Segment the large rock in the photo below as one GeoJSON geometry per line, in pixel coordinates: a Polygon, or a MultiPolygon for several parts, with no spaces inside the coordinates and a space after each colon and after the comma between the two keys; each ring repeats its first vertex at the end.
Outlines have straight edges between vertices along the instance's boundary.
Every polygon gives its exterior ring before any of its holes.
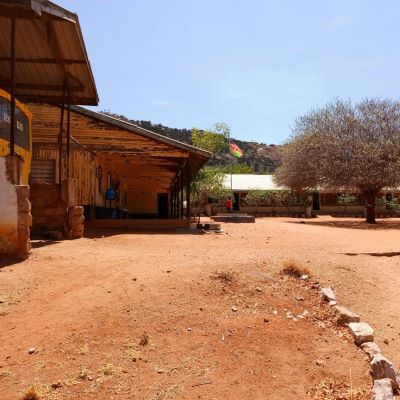
{"type": "Polygon", "coordinates": [[[336,298],[331,288],[327,287],[323,288],[322,287],[320,291],[324,300],[329,301],[336,301],[336,298]]]}
{"type": "Polygon", "coordinates": [[[357,323],[353,322],[348,325],[350,332],[353,337],[356,344],[360,346],[364,343],[367,342],[372,342],[374,339],[374,332],[372,328],[369,324],[363,322],[359,322],[357,323]]]}
{"type": "Polygon", "coordinates": [[[361,345],[361,349],[366,353],[367,353],[371,360],[376,356],[381,354],[381,350],[377,344],[373,342],[366,342],[361,345]]]}
{"type": "Polygon", "coordinates": [[[376,380],[375,379],[374,384],[372,391],[372,396],[373,394],[372,400],[395,400],[395,397],[394,397],[392,385],[390,379],[385,378],[383,379],[376,380]]]}
{"type": "Polygon", "coordinates": [[[346,308],[345,307],[337,305],[333,307],[334,311],[337,316],[337,324],[340,326],[344,326],[352,322],[359,322],[360,320],[360,316],[354,313],[346,308]]]}
{"type": "Polygon", "coordinates": [[[372,359],[371,364],[371,372],[374,380],[379,380],[387,378],[391,381],[393,388],[398,389],[400,380],[397,370],[393,363],[390,362],[387,358],[382,355],[377,355],[372,359]]]}

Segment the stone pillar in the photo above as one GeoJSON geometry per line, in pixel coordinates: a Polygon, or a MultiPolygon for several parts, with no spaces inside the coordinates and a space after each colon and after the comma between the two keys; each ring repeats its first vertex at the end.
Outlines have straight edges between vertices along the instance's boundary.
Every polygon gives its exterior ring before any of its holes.
{"type": "Polygon", "coordinates": [[[9,182],[15,185],[21,185],[22,183],[22,174],[24,162],[22,158],[21,157],[17,155],[13,156],[7,156],[5,157],[6,163],[7,177],[9,182]]]}
{"type": "Polygon", "coordinates": [[[70,207],[68,211],[68,225],[69,231],[68,235],[70,239],[75,239],[83,237],[84,233],[84,220],[85,222],[84,213],[84,208],[81,206],[77,207],[70,207]]]}
{"type": "Polygon", "coordinates": [[[0,258],[5,257],[16,258],[26,258],[30,250],[30,228],[32,221],[29,197],[29,187],[16,185],[21,182],[22,160],[18,157],[11,157],[0,157],[0,258]]]}
{"type": "Polygon", "coordinates": [[[23,185],[16,186],[18,210],[18,218],[17,222],[18,230],[18,256],[23,258],[27,257],[31,249],[30,236],[30,228],[32,224],[31,205],[29,199],[29,186],[23,185]]]}

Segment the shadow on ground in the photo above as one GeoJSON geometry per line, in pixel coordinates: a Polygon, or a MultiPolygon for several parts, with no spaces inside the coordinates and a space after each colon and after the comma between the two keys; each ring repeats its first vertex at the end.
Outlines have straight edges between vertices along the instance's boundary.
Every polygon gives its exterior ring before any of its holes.
{"type": "Polygon", "coordinates": [[[31,242],[32,249],[34,249],[46,246],[53,245],[60,243],[60,241],[48,239],[39,239],[35,238],[37,239],[32,239],[31,242]]]}
{"type": "Polygon", "coordinates": [[[343,221],[339,220],[335,220],[331,221],[327,220],[319,220],[317,218],[312,220],[292,221],[286,221],[289,223],[310,225],[337,228],[353,229],[362,230],[393,230],[397,229],[400,230],[400,223],[399,219],[393,220],[386,219],[384,220],[377,220],[377,224],[367,224],[363,219],[357,220],[350,220],[344,219],[343,221]]]}
{"type": "Polygon", "coordinates": [[[10,266],[16,265],[21,263],[25,260],[21,259],[3,259],[5,260],[0,260],[0,271],[3,268],[10,266]]]}
{"type": "MultiPolygon", "coordinates": [[[[161,230],[137,229],[106,229],[86,228],[85,231],[84,237],[90,239],[95,239],[114,236],[131,234],[134,235],[144,235],[142,234],[151,235],[200,235],[202,234],[200,230],[191,229],[161,230]]],[[[213,231],[208,231],[207,234],[214,234],[213,231]]]]}
{"type": "Polygon", "coordinates": [[[343,253],[346,255],[350,256],[365,255],[377,257],[389,257],[400,256],[400,252],[388,252],[376,253],[370,252],[372,253],[343,253]]]}

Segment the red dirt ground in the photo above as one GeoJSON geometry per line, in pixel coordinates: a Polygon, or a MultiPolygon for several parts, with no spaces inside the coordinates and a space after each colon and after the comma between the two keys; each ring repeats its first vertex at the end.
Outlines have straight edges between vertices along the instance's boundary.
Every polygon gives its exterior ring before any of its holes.
{"type": "Polygon", "coordinates": [[[397,252],[399,221],[386,222],[371,231],[353,220],[336,220],[325,217],[303,223],[293,219],[260,219],[254,224],[222,224],[226,233],[201,235],[192,233],[179,234],[109,233],[103,237],[94,231],[89,238],[58,243],[35,241],[31,258],[21,263],[7,265],[0,269],[0,371],[0,400],[20,399],[24,390],[33,383],[43,399],[279,399],[341,398],[315,392],[315,387],[324,388],[330,379],[364,390],[363,395],[353,395],[353,400],[370,398],[366,390],[371,384],[365,355],[356,348],[346,333],[333,327],[325,306],[321,306],[317,290],[310,281],[301,282],[278,274],[284,260],[293,259],[307,265],[316,279],[333,285],[341,302],[359,313],[377,329],[379,344],[393,361],[399,352],[399,308],[397,297],[399,258],[397,252]],[[214,278],[216,272],[234,271],[235,283],[214,278]],[[306,318],[295,321],[286,317],[287,312],[302,314],[306,309],[309,313],[306,318]],[[382,343],[386,335],[389,339],[389,346],[382,343]],[[27,354],[32,346],[36,353],[27,354]]]}

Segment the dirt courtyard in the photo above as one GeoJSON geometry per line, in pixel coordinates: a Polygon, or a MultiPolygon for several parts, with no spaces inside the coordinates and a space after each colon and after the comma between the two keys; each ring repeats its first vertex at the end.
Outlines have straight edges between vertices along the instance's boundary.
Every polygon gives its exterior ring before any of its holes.
{"type": "Polygon", "coordinates": [[[320,303],[316,281],[333,286],[340,303],[357,312],[376,329],[376,342],[391,360],[400,366],[400,304],[398,287],[400,282],[399,220],[385,221],[371,228],[356,220],[323,217],[311,220],[280,218],[258,219],[255,224],[222,224],[223,234],[187,232],[183,233],[89,232],[86,238],[65,242],[35,241],[31,257],[22,263],[0,263],[0,400],[21,399],[25,389],[34,384],[40,399],[116,399],[337,399],[368,399],[371,382],[368,365],[364,353],[355,347],[345,330],[336,328],[332,323],[327,308],[320,303]],[[306,265],[312,273],[311,281],[299,281],[279,274],[283,262],[290,259],[306,265]],[[341,392],[337,396],[328,394],[334,387],[341,392]]]}

